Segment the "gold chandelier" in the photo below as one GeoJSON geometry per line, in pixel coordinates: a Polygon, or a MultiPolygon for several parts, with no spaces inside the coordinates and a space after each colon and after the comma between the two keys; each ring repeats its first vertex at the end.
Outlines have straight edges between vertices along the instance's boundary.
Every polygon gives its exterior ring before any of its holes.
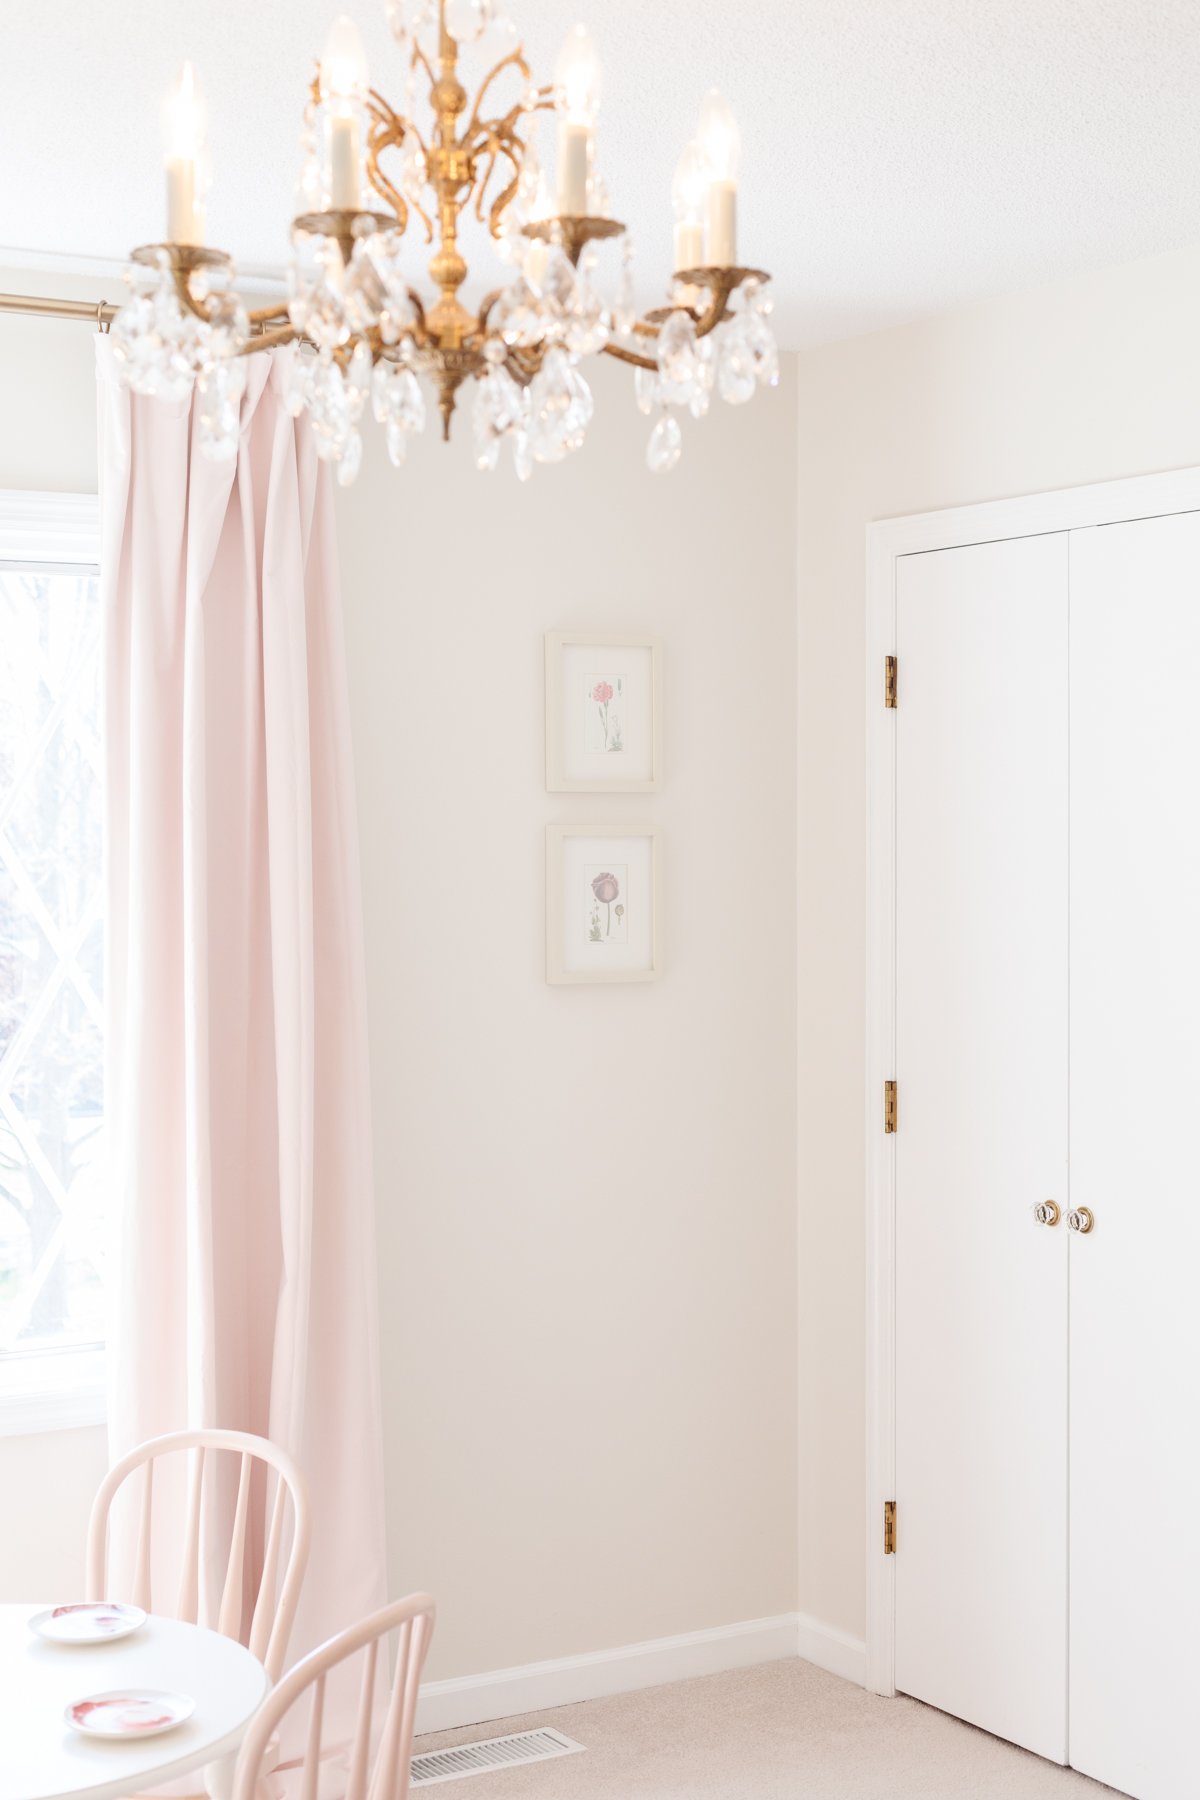
{"type": "Polygon", "coordinates": [[[471,97],[458,72],[464,45],[505,28],[492,15],[493,0],[439,0],[406,21],[400,0],[388,0],[391,29],[409,51],[408,107],[398,112],[370,85],[361,40],[349,18],[337,19],[310,89],[302,141],[304,157],[285,301],[247,311],[237,295],[231,258],[204,244],[203,108],[190,64],[167,105],[168,241],[134,250],[127,278],[132,294],[111,325],[118,366],[134,391],[178,399],[196,389],[201,450],[217,460],[236,454],[246,354],[295,342],[288,405],[309,414],[318,454],[334,463],[341,483],[353,481],[362,458],[359,419],[369,402],[397,465],[426,419],[425,385],[431,386],[447,438],[461,386],[473,380],[476,462],[493,469],[507,440],[522,479],[540,462],[556,462],[582,442],[594,405],[580,363],[601,353],[633,366],[638,405],[655,418],[646,458],[656,473],[673,468],[682,450],[677,412],[706,413],[712,393],[736,405],[778,379],[766,274],[738,264],[736,249],[738,130],[728,104],[712,90],[674,176],[674,272],[663,305],[639,318],[633,299],[632,248],[625,226],[611,216],[594,154],[601,66],[582,25],[567,36],[552,85],[534,85],[521,47],[505,48],[471,97]],[[469,219],[484,230],[512,275],[471,310],[461,296],[469,271],[459,237],[469,219]],[[537,147],[538,117],[557,114],[556,194],[551,202],[537,147]],[[424,236],[433,291],[422,295],[409,272],[411,239],[424,236]],[[601,249],[610,239],[620,251],[619,277],[610,298],[597,281],[601,249]],[[420,81],[427,81],[432,120],[424,135],[413,117],[420,81]],[[505,85],[516,95],[499,111],[505,85]]]}

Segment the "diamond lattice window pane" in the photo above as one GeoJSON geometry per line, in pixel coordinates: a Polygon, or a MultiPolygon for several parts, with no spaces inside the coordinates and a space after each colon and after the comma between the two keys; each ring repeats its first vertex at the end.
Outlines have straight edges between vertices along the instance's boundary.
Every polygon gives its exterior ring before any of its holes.
{"type": "Polygon", "coordinates": [[[10,851],[6,859],[3,836],[0,832],[0,1071],[4,1070],[18,1032],[28,1024],[50,974],[58,967],[59,959],[42,924],[43,908],[23,889],[18,872],[18,858],[10,851]]]}
{"type": "Polygon", "coordinates": [[[101,849],[99,777],[64,720],[60,721],[34,764],[12,794],[4,825],[0,827],[51,919],[62,929],[79,919],[89,894],[97,885],[101,849]]]}
{"type": "Polygon", "coordinates": [[[100,621],[98,585],[93,575],[0,569],[0,859],[0,1354],[99,1342],[103,1335],[104,1214],[101,866],[102,832],[98,700],[100,621]]]}

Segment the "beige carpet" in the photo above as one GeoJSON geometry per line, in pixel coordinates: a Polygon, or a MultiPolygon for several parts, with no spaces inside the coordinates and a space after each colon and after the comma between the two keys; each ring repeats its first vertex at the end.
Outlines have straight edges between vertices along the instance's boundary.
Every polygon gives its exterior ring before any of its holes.
{"type": "Polygon", "coordinates": [[[1089,1800],[1113,1800],[1114,1792],[909,1699],[883,1700],[799,1660],[790,1660],[458,1731],[421,1737],[418,1752],[547,1724],[587,1746],[586,1753],[443,1784],[416,1793],[476,1800],[1089,1800]]]}

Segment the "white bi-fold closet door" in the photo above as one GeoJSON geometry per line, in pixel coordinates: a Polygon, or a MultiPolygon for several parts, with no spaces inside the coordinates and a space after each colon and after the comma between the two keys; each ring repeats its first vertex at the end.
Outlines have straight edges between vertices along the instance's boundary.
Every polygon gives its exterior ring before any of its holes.
{"type": "Polygon", "coordinates": [[[1200,514],[1191,512],[901,556],[895,568],[900,703],[895,714],[895,1070],[900,1105],[895,1150],[895,1687],[1144,1800],[1191,1800],[1200,1790],[1200,975],[1200,514]]]}

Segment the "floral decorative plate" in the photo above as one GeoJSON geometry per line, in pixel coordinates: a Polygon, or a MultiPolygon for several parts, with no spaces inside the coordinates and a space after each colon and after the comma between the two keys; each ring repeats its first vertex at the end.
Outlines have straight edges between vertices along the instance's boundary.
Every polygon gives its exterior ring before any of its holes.
{"type": "Polygon", "coordinates": [[[66,1721],[82,1734],[106,1739],[136,1739],[160,1734],[183,1723],[194,1712],[195,1702],[190,1696],[161,1690],[128,1689],[105,1692],[86,1697],[68,1706],[64,1714],[66,1721]]]}
{"type": "Polygon", "coordinates": [[[31,1630],[49,1641],[76,1644],[90,1644],[107,1642],[127,1636],[145,1623],[147,1615],[143,1609],[122,1603],[101,1602],[66,1604],[39,1612],[29,1622],[31,1630]]]}

